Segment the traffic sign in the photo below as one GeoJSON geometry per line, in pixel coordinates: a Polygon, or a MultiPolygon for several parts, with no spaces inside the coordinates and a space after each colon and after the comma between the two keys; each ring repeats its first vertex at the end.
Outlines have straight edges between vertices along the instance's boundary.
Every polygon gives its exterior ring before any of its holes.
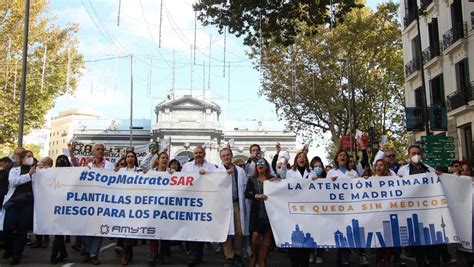
{"type": "Polygon", "coordinates": [[[421,138],[421,142],[424,143],[452,143],[454,142],[454,138],[451,136],[422,136],[421,138]]]}
{"type": "Polygon", "coordinates": [[[429,159],[425,160],[424,159],[423,163],[429,165],[433,167],[440,166],[450,166],[452,160],[427,160],[429,159]]]}
{"type": "Polygon", "coordinates": [[[426,153],[426,159],[437,159],[454,160],[455,156],[455,153],[453,152],[436,152],[432,153],[426,153]]]}
{"type": "Polygon", "coordinates": [[[454,151],[454,144],[444,143],[446,144],[441,144],[437,143],[439,144],[422,144],[422,149],[427,152],[430,151],[447,151],[451,152],[454,151]]]}

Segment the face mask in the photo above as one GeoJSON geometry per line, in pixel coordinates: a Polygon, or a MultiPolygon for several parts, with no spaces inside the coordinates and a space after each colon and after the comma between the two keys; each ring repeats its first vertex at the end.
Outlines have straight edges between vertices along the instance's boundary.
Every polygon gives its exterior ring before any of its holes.
{"type": "Polygon", "coordinates": [[[421,160],[421,156],[419,155],[415,155],[411,157],[411,162],[415,163],[416,164],[420,162],[421,160]]]}
{"type": "Polygon", "coordinates": [[[281,174],[282,170],[281,168],[276,168],[276,172],[279,176],[281,174]]]}
{"type": "Polygon", "coordinates": [[[34,159],[32,157],[28,157],[30,158],[27,158],[24,164],[28,166],[32,166],[34,163],[34,159]]]}
{"type": "Polygon", "coordinates": [[[321,175],[323,171],[322,167],[318,167],[320,166],[316,167],[315,167],[313,171],[314,171],[315,174],[319,176],[320,175],[321,175]]]}

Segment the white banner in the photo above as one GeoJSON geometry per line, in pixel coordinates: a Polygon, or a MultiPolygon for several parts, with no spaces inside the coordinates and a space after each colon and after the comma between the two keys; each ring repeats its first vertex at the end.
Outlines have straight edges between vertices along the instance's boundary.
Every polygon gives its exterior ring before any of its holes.
{"type": "Polygon", "coordinates": [[[232,202],[231,195],[231,179],[227,179],[227,173],[210,173],[203,175],[176,172],[172,174],[151,171],[146,174],[130,172],[117,173],[106,169],[70,168],[60,168],[40,169],[33,177],[33,186],[35,199],[34,230],[35,234],[62,235],[79,235],[176,240],[190,240],[214,242],[222,242],[226,239],[230,222],[232,202]]]}
{"type": "Polygon", "coordinates": [[[434,174],[426,173],[403,178],[397,177],[371,177],[367,179],[338,179],[334,182],[329,179],[288,179],[277,182],[265,181],[264,192],[269,198],[265,203],[277,246],[282,247],[319,247],[340,248],[344,247],[357,248],[413,246],[459,242],[471,245],[471,234],[472,222],[470,214],[472,204],[460,203],[471,198],[471,182],[453,175],[444,175],[440,178],[434,174]],[[455,207],[458,217],[452,217],[450,206],[455,207]],[[463,187],[469,190],[458,190],[463,187]],[[442,183],[446,179],[450,182],[442,183]]]}
{"type": "MultiPolygon", "coordinates": [[[[86,166],[87,162],[92,156],[92,149],[95,144],[86,144],[74,141],[72,144],[73,148],[73,152],[75,156],[79,161],[80,166],[86,166]]],[[[128,147],[106,147],[105,158],[115,164],[121,157],[125,156],[126,150],[127,152],[128,147]]],[[[137,159],[140,166],[141,161],[144,159],[148,152],[148,145],[138,145],[134,147],[134,151],[137,155],[137,159]]]]}

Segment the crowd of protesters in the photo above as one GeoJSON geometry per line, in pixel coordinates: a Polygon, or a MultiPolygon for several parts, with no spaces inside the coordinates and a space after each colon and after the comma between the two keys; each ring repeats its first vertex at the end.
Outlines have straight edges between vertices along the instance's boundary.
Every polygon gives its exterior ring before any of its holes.
{"type": "MultiPolygon", "coordinates": [[[[274,245],[271,226],[265,206],[266,196],[263,189],[265,180],[276,181],[283,179],[330,179],[334,181],[338,179],[362,177],[369,180],[371,176],[387,177],[398,176],[403,177],[414,174],[433,172],[450,172],[459,176],[471,176],[474,180],[472,166],[467,162],[454,160],[449,168],[434,168],[423,163],[423,152],[420,146],[414,144],[408,148],[407,154],[398,156],[381,145],[377,153],[370,160],[364,142],[358,141],[358,155],[350,155],[345,149],[337,151],[331,166],[324,166],[321,157],[316,156],[309,160],[307,146],[295,154],[291,165],[289,153],[282,152],[279,144],[276,145],[276,152],[270,164],[265,158],[259,144],[252,144],[249,149],[249,157],[247,161],[234,157],[232,150],[229,146],[222,148],[219,155],[222,162],[216,165],[206,161],[205,149],[199,145],[193,149],[194,157],[182,166],[178,160],[170,158],[166,151],[159,151],[158,145],[154,143],[149,146],[149,153],[139,165],[136,153],[130,149],[115,165],[106,159],[104,144],[95,144],[92,150],[92,158],[86,163],[89,168],[109,169],[118,172],[147,172],[151,171],[170,172],[179,171],[203,174],[211,172],[226,172],[232,180],[232,193],[233,209],[231,223],[227,240],[218,246],[222,251],[226,266],[267,266],[267,259],[269,252],[274,245]]],[[[49,236],[35,235],[34,243],[29,236],[33,225],[33,205],[34,201],[32,182],[36,168],[71,167],[80,167],[70,146],[70,155],[59,155],[55,161],[48,157],[37,160],[31,151],[18,147],[11,157],[0,158],[0,200],[3,204],[0,218],[1,236],[4,246],[3,259],[10,259],[12,265],[19,264],[26,245],[30,244],[30,248],[47,248],[50,242],[49,236]]],[[[414,247],[373,249],[372,253],[375,266],[404,266],[402,254],[415,258],[418,266],[441,266],[441,264],[455,264],[458,258],[464,262],[465,266],[472,266],[474,258],[471,253],[459,251],[457,258],[448,249],[448,245],[431,245],[414,247]]],[[[138,242],[149,243],[149,257],[148,264],[152,266],[167,263],[171,246],[178,245],[186,249],[188,257],[187,262],[188,266],[195,266],[203,262],[203,250],[206,243],[191,241],[185,242],[165,240],[138,240],[122,238],[117,240],[115,251],[120,257],[120,265],[128,265],[133,259],[133,248],[138,242]]],[[[69,256],[65,245],[76,239],[70,247],[84,255],[84,263],[100,265],[99,254],[103,238],[96,236],[54,236],[50,260],[51,264],[60,263],[69,256]]],[[[292,266],[309,266],[310,263],[323,264],[326,250],[322,248],[312,249],[286,249],[292,266]]],[[[337,266],[350,266],[352,254],[356,254],[360,261],[358,265],[368,266],[370,262],[366,249],[353,250],[344,248],[337,250],[337,266]]]]}

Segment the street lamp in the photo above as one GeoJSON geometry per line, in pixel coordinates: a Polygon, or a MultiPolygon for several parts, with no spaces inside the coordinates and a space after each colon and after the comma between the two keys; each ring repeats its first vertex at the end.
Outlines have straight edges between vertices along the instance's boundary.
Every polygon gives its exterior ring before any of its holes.
{"type": "Polygon", "coordinates": [[[20,103],[19,121],[18,132],[18,147],[23,147],[24,115],[25,105],[26,83],[27,65],[28,45],[29,23],[29,18],[30,0],[25,0],[25,5],[24,32],[23,45],[22,68],[21,88],[20,103]]]}
{"type": "MultiPolygon", "coordinates": [[[[352,59],[350,55],[349,56],[349,76],[347,80],[348,85],[350,90],[350,96],[349,115],[350,141],[350,153],[353,154],[353,151],[352,136],[355,136],[356,126],[356,120],[355,99],[355,89],[353,85],[353,78],[352,63],[352,59]]],[[[345,58],[341,58],[337,60],[339,61],[341,65],[342,65],[348,62],[345,58]]],[[[354,151],[357,152],[357,150],[354,151]]]]}

